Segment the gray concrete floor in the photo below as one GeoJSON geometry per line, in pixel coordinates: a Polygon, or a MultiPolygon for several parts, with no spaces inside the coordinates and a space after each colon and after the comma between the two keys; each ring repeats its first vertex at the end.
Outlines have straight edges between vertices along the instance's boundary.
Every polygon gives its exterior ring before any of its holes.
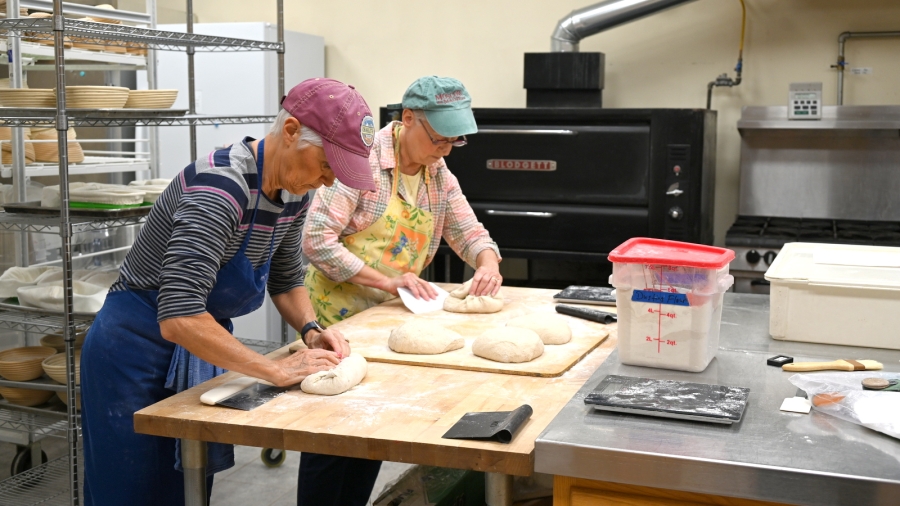
{"type": "MultiPolygon", "coordinates": [[[[235,451],[235,467],[217,474],[214,481],[211,506],[245,506],[249,504],[257,506],[296,506],[297,480],[300,457],[300,452],[288,452],[285,463],[276,468],[267,468],[260,459],[261,448],[236,446],[235,451]]],[[[382,466],[370,499],[370,504],[381,492],[385,485],[399,476],[412,465],[386,462],[382,466]]],[[[16,446],[10,443],[0,443],[0,480],[8,478],[12,459],[16,453],[16,446]]],[[[66,440],[55,438],[46,438],[41,441],[43,451],[52,459],[65,455],[67,450],[66,440]]]]}
{"type": "MultiPolygon", "coordinates": [[[[259,506],[296,506],[297,478],[300,459],[300,452],[288,452],[285,463],[276,468],[267,468],[260,459],[261,448],[236,446],[235,451],[235,466],[216,475],[212,493],[211,506],[234,506],[252,504],[259,506]]],[[[385,485],[398,477],[412,465],[386,462],[382,466],[370,499],[370,504],[381,492],[385,485]]]]}

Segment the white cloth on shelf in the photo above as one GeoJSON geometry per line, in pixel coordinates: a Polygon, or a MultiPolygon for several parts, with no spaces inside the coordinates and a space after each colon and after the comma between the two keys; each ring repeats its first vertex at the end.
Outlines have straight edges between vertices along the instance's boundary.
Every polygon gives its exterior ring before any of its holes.
{"type": "MultiPolygon", "coordinates": [[[[63,311],[64,301],[64,291],[61,281],[57,284],[51,284],[20,287],[17,291],[19,301],[22,306],[58,311],[63,311]]],[[[90,313],[96,313],[103,305],[109,289],[81,281],[74,281],[72,285],[73,291],[73,308],[75,312],[90,313]]]]}
{"type": "Polygon", "coordinates": [[[61,271],[61,267],[47,266],[34,266],[30,267],[11,267],[4,272],[0,277],[0,298],[16,297],[18,288],[25,286],[31,286],[36,284],[38,278],[45,273],[55,271],[61,271]]]}

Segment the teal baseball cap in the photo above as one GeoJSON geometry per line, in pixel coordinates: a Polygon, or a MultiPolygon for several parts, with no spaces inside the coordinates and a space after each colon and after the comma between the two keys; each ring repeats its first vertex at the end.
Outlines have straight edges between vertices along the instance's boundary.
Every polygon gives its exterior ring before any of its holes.
{"type": "Polygon", "coordinates": [[[471,107],[471,97],[462,83],[455,78],[432,76],[426,76],[418,79],[407,89],[402,98],[402,109],[423,110],[430,125],[438,134],[444,137],[457,137],[477,133],[477,127],[471,107]]]}

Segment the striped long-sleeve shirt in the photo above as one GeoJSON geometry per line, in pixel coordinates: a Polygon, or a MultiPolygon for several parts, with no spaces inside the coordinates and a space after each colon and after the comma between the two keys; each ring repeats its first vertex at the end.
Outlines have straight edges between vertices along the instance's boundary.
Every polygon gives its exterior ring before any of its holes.
{"type": "MultiPolygon", "coordinates": [[[[303,239],[303,247],[309,261],[333,281],[342,282],[357,274],[366,264],[342,245],[339,239],[367,228],[384,214],[391,196],[392,182],[392,169],[395,163],[391,123],[377,133],[369,157],[369,162],[377,187],[376,191],[366,192],[353,189],[336,181],[332,187],[318,189],[314,197],[303,239]]],[[[462,191],[458,181],[441,158],[426,168],[430,181],[426,192],[424,178],[420,178],[416,201],[417,206],[433,213],[435,230],[427,255],[426,266],[433,260],[442,237],[463,260],[474,267],[477,255],[486,249],[491,249],[500,257],[498,248],[486,229],[478,220],[462,191]]],[[[398,192],[406,201],[411,199],[401,179],[398,192]]]]}
{"type": "Polygon", "coordinates": [[[171,183],[156,202],[121,268],[120,279],[111,287],[113,291],[125,289],[124,282],[133,289],[158,290],[158,321],[176,317],[197,315],[206,312],[207,297],[215,283],[217,273],[238,251],[249,229],[256,200],[260,199],[255,223],[246,254],[255,269],[265,263],[274,233],[274,252],[267,287],[271,295],[281,294],[303,285],[304,270],[301,265],[301,234],[309,204],[309,196],[295,196],[282,189],[279,203],[272,201],[260,191],[261,174],[257,174],[257,164],[249,145],[254,139],[246,138],[230,147],[215,151],[187,166],[171,183]]]}

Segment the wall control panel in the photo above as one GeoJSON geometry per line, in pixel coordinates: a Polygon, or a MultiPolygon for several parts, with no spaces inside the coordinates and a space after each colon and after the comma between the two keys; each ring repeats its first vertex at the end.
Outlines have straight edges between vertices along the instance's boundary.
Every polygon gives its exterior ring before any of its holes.
{"type": "Polygon", "coordinates": [[[791,83],[789,90],[788,119],[793,120],[820,120],[822,117],[822,82],[810,82],[808,83],[791,83]]]}

